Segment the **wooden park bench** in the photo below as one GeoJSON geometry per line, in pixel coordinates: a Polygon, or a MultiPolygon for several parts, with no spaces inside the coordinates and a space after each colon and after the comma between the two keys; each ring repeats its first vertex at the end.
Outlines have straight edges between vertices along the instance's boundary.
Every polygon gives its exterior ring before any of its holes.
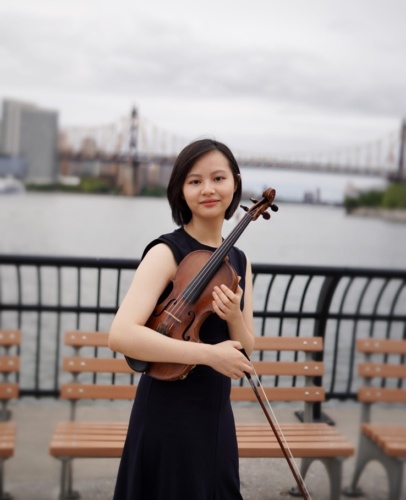
{"type": "MultiPolygon", "coordinates": [[[[325,392],[323,387],[315,384],[315,379],[322,377],[324,370],[323,362],[314,360],[314,354],[323,352],[323,339],[319,337],[256,337],[254,353],[250,356],[256,372],[261,381],[269,402],[304,402],[303,422],[291,423],[281,423],[280,428],[294,458],[301,458],[300,474],[304,480],[308,470],[313,461],[317,460],[323,463],[328,473],[330,482],[330,500],[339,500],[342,477],[342,460],[354,454],[354,447],[335,427],[323,422],[313,422],[313,404],[325,401],[325,392]],[[295,378],[297,383],[283,386],[283,378],[288,376],[288,381],[295,378]],[[290,353],[290,360],[283,360],[283,356],[290,353]],[[275,388],[275,378],[279,378],[279,385],[275,388]],[[268,356],[273,353],[273,359],[268,356]]],[[[265,457],[274,458],[283,457],[283,453],[269,424],[238,424],[236,426],[239,451],[239,457],[265,457]]],[[[232,387],[231,400],[236,401],[257,401],[251,386],[232,387]]],[[[301,496],[295,486],[290,493],[301,496]]]]}
{"type": "Polygon", "coordinates": [[[8,404],[11,399],[18,398],[19,392],[19,383],[9,381],[11,375],[19,372],[20,365],[19,360],[19,348],[21,340],[21,332],[18,330],[10,330],[2,329],[0,332],[0,372],[1,376],[0,387],[0,398],[1,404],[0,417],[0,499],[12,498],[8,494],[4,492],[4,462],[14,455],[15,448],[16,428],[16,422],[8,421],[11,415],[8,408],[8,404]]]}
{"type": "MultiPolygon", "coordinates": [[[[312,403],[324,400],[324,389],[313,384],[313,378],[323,376],[323,362],[312,360],[312,353],[323,351],[322,338],[285,338],[257,337],[255,347],[256,352],[252,357],[255,368],[262,381],[267,397],[272,401],[304,401],[304,422],[282,424],[281,428],[294,458],[302,458],[301,473],[303,478],[313,460],[321,460],[326,467],[330,478],[332,500],[337,500],[340,494],[342,471],[342,460],[354,454],[354,447],[333,427],[325,423],[312,422],[312,403]],[[274,387],[274,377],[295,376],[296,387],[274,387]],[[291,361],[271,361],[266,359],[266,353],[289,351],[292,357],[291,361]],[[299,377],[305,381],[299,386],[299,377]],[[264,359],[259,360],[260,352],[264,359]]],[[[101,357],[100,349],[107,349],[108,333],[75,331],[65,333],[65,343],[73,347],[75,354],[64,359],[63,368],[73,375],[73,380],[61,386],[61,397],[71,401],[71,420],[58,423],[51,440],[50,454],[62,461],[61,482],[61,499],[68,498],[73,494],[72,460],[81,457],[117,458],[121,456],[127,429],[128,422],[85,422],[76,419],[75,406],[80,399],[134,399],[137,385],[130,382],[123,384],[117,382],[117,375],[133,373],[123,358],[101,357]],[[85,383],[79,380],[84,374],[95,376],[103,372],[116,380],[112,383],[96,383],[92,380],[85,383]],[[90,346],[97,351],[97,356],[89,356],[81,353],[90,346]]],[[[240,457],[267,457],[278,458],[284,456],[268,423],[253,424],[237,424],[237,437],[240,457]]],[[[250,386],[233,386],[231,396],[232,402],[254,402],[256,398],[250,386]]]]}
{"type": "Polygon", "coordinates": [[[365,360],[358,365],[359,376],[363,378],[363,384],[358,391],[358,400],[361,404],[361,420],[360,437],[355,467],[351,485],[343,490],[347,496],[359,496],[363,494],[357,486],[359,479],[367,464],[373,460],[379,461],[386,470],[389,486],[389,493],[388,500],[399,500],[401,496],[403,469],[406,458],[406,411],[403,425],[394,425],[390,419],[390,406],[397,404],[406,404],[406,387],[405,383],[406,375],[406,340],[385,340],[369,338],[357,340],[357,351],[363,354],[365,360]],[[387,408],[387,417],[384,423],[372,422],[372,406],[385,404],[387,408]],[[396,383],[389,386],[390,379],[396,383]],[[373,384],[374,380],[378,383],[373,384]]]}

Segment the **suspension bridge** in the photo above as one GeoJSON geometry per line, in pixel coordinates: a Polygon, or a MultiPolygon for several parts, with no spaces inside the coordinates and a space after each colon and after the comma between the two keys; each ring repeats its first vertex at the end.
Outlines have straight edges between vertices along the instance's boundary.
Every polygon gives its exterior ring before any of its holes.
{"type": "MultiPolygon", "coordinates": [[[[191,139],[175,135],[155,125],[133,108],[129,115],[107,125],[91,127],[67,127],[61,130],[58,149],[62,172],[67,175],[78,174],[80,169],[79,164],[97,163],[99,169],[103,170],[105,174],[117,175],[121,172],[121,177],[128,178],[129,173],[123,174],[124,168],[118,169],[119,165],[131,165],[132,169],[149,164],[149,176],[155,179],[154,183],[165,182],[168,176],[162,174],[163,167],[172,166],[178,153],[191,139]]],[[[336,150],[281,156],[261,156],[236,151],[237,162],[244,167],[274,168],[298,171],[381,177],[393,180],[406,180],[406,119],[398,129],[377,140],[367,143],[336,150]]],[[[145,184],[149,179],[140,179],[138,174],[137,184],[145,184]]]]}

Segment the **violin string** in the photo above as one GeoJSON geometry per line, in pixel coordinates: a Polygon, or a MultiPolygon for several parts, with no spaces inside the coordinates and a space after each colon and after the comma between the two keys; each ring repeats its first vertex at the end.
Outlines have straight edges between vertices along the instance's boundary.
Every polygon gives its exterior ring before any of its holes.
{"type": "MultiPolygon", "coordinates": [[[[223,249],[223,243],[213,254],[210,258],[206,265],[202,268],[196,276],[196,280],[195,278],[186,289],[185,294],[185,298],[189,299],[200,285],[205,282],[219,265],[221,261],[219,263],[220,255],[223,261],[224,257],[222,257],[223,249]]],[[[250,214],[246,214],[239,224],[235,227],[227,238],[224,243],[233,241],[227,245],[231,248],[242,232],[248,225],[252,218],[250,214]]]]}
{"type": "Polygon", "coordinates": [[[251,363],[254,371],[254,375],[256,380],[257,385],[261,390],[264,399],[271,414],[272,420],[279,434],[282,439],[285,450],[288,454],[291,461],[299,478],[304,491],[305,491],[308,498],[308,500],[312,500],[309,492],[305,484],[304,479],[302,476],[290,449],[285,436],[282,430],[278,421],[271,405],[264,389],[257,373],[253,364],[251,363]]]}

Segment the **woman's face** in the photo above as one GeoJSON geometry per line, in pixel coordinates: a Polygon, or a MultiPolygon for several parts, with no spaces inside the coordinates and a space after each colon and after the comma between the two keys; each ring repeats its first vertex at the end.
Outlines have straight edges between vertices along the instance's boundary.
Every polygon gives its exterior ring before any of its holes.
{"type": "Polygon", "coordinates": [[[187,174],[183,187],[183,195],[187,204],[192,212],[193,216],[207,218],[220,217],[224,219],[224,214],[231,203],[236,189],[236,184],[227,158],[220,152],[216,150],[207,153],[198,159],[187,174]]]}

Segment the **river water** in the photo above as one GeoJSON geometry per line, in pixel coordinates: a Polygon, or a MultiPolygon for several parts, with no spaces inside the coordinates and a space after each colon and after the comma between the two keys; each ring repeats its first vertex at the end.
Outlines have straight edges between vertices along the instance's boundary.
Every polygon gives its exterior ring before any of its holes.
{"type": "MultiPolygon", "coordinates": [[[[0,196],[0,253],[16,254],[128,258],[139,258],[146,244],[154,238],[175,228],[166,198],[126,197],[103,195],[26,193],[21,195],[0,196]]],[[[346,215],[343,207],[286,203],[280,202],[278,213],[272,213],[271,220],[260,219],[251,223],[236,244],[247,253],[252,263],[289,264],[302,264],[383,268],[406,268],[406,224],[346,215]]],[[[233,218],[225,223],[224,236],[232,229],[243,212],[241,208],[233,218]]]]}

